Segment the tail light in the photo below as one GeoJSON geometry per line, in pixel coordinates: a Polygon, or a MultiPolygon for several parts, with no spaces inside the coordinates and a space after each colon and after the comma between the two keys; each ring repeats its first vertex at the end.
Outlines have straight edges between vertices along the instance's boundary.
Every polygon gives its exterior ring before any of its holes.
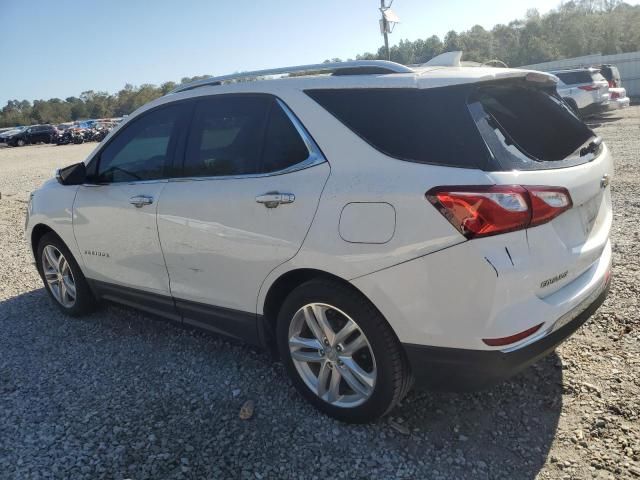
{"type": "Polygon", "coordinates": [[[620,97],[620,93],[616,91],[611,91],[610,94],[610,99],[613,100],[618,99],[620,97]]]}
{"type": "Polygon", "coordinates": [[[559,187],[508,185],[489,185],[487,186],[448,186],[436,187],[426,192],[426,197],[455,228],[468,239],[490,236],[528,228],[546,223],[573,206],[569,192],[565,188],[559,187]]]}
{"type": "Polygon", "coordinates": [[[617,82],[613,79],[611,80],[609,80],[608,83],[610,88],[616,88],[617,86],[617,82]]]}
{"type": "Polygon", "coordinates": [[[591,85],[579,86],[578,88],[582,90],[589,91],[594,91],[599,89],[598,85],[593,85],[593,84],[591,85]]]}

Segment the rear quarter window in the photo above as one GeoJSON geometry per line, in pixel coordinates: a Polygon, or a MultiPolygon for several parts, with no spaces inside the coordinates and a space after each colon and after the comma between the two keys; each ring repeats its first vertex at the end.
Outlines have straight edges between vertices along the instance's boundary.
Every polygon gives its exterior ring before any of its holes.
{"type": "Polygon", "coordinates": [[[308,95],[355,133],[372,146],[384,154],[405,161],[456,167],[486,169],[490,160],[490,154],[469,113],[466,102],[468,88],[462,86],[426,89],[336,89],[306,90],[308,95]]]}

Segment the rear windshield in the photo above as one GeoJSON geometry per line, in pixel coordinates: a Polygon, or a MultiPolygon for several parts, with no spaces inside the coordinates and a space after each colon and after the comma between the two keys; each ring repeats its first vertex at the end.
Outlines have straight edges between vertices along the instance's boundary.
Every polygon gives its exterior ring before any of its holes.
{"type": "Polygon", "coordinates": [[[506,85],[479,87],[471,98],[471,103],[479,102],[489,119],[489,124],[503,135],[505,144],[517,147],[520,152],[537,161],[558,161],[563,160],[572,154],[593,136],[593,132],[566,109],[561,101],[544,90],[506,85]]]}
{"type": "Polygon", "coordinates": [[[582,71],[554,73],[562,82],[568,85],[576,84],[589,83],[593,82],[591,72],[586,70],[582,71]]]}
{"type": "Polygon", "coordinates": [[[474,84],[425,89],[336,89],[312,90],[305,92],[360,137],[381,152],[401,160],[463,168],[476,168],[493,171],[519,169],[526,170],[563,167],[587,161],[587,157],[580,157],[579,150],[595,135],[565,105],[555,91],[531,87],[523,81],[509,81],[480,85],[474,84]]]}

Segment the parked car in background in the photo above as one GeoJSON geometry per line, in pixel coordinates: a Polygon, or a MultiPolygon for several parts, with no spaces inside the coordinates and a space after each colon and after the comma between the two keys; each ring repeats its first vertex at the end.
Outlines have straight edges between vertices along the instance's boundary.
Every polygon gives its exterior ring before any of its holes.
{"type": "Polygon", "coordinates": [[[388,413],[412,387],[480,388],[510,376],[548,354],[591,316],[607,295],[611,265],[611,195],[612,155],[599,137],[560,103],[555,91],[557,77],[536,71],[462,66],[452,58],[445,68],[443,60],[417,69],[385,61],[343,62],[241,74],[187,84],[137,110],[83,162],[64,169],[30,196],[25,233],[51,300],[68,315],[86,315],[101,298],[117,301],[278,351],[296,389],[321,411],[347,422],[367,422],[388,413]],[[295,78],[256,80],[274,73],[309,73],[295,78]]]}
{"type": "Polygon", "coordinates": [[[626,93],[626,89],[621,87],[616,88],[609,88],[610,100],[610,109],[620,109],[628,107],[630,104],[630,100],[626,93]]]}
{"type": "Polygon", "coordinates": [[[576,114],[583,118],[585,118],[599,114],[609,110],[609,84],[605,78],[597,68],[581,68],[579,69],[563,70],[549,72],[559,78],[557,89],[559,94],[576,114]]]}
{"type": "Polygon", "coordinates": [[[597,67],[600,71],[604,78],[608,81],[610,88],[615,88],[622,87],[621,77],[619,71],[615,65],[605,64],[597,67]]]}
{"type": "Polygon", "coordinates": [[[14,135],[7,140],[7,144],[11,146],[23,146],[28,144],[45,143],[51,143],[55,138],[57,134],[56,128],[51,125],[35,125],[27,128],[18,134],[14,135]]]}
{"type": "Polygon", "coordinates": [[[23,126],[19,126],[0,133],[0,143],[8,143],[9,139],[22,132],[29,127],[23,126]]]}

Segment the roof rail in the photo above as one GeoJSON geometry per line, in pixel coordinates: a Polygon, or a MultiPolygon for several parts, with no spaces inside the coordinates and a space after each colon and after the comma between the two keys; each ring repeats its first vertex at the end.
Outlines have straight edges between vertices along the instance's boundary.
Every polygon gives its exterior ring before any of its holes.
{"type": "Polygon", "coordinates": [[[296,73],[300,74],[305,73],[332,72],[338,74],[342,71],[342,74],[375,74],[398,73],[413,73],[413,70],[403,65],[394,62],[381,60],[360,60],[356,61],[339,62],[305,65],[263,70],[244,72],[215,77],[211,77],[182,85],[169,92],[169,94],[181,92],[208,85],[220,85],[224,82],[254,79],[261,76],[282,75],[296,73]]]}

